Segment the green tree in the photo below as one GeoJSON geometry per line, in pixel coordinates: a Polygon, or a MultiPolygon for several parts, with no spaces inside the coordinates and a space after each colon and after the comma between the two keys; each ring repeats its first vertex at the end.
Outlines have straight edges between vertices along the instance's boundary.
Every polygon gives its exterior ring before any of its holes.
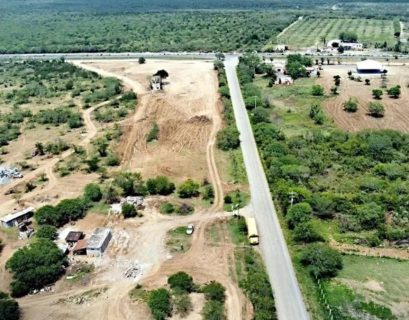
{"type": "Polygon", "coordinates": [[[150,309],[155,320],[163,320],[167,318],[167,317],[171,315],[172,308],[171,299],[170,293],[165,288],[161,288],[156,290],[151,291],[148,296],[148,305],[150,309]]]}
{"type": "Polygon", "coordinates": [[[351,31],[343,31],[345,32],[341,32],[339,36],[340,40],[342,40],[344,42],[356,42],[358,41],[358,37],[356,33],[351,31]]]}
{"type": "Polygon", "coordinates": [[[146,61],[147,60],[143,57],[139,57],[138,59],[138,63],[140,64],[144,64],[146,61]]]}
{"type": "Polygon", "coordinates": [[[124,171],[126,172],[121,172],[115,175],[113,182],[113,185],[119,187],[121,190],[121,194],[125,196],[141,195],[145,195],[147,191],[141,176],[139,172],[134,172],[124,171]]]}
{"type": "Polygon", "coordinates": [[[239,131],[233,126],[229,126],[224,129],[218,132],[217,137],[217,147],[222,150],[226,151],[236,149],[240,146],[239,131]]]}
{"type": "Polygon", "coordinates": [[[164,202],[166,203],[161,204],[160,209],[160,213],[165,214],[170,214],[175,212],[175,207],[172,203],[168,202],[164,202]]]}
{"type": "Polygon", "coordinates": [[[401,93],[401,89],[400,85],[398,85],[393,87],[392,87],[387,90],[388,95],[391,97],[395,98],[395,99],[399,98],[401,93]]]}
{"type": "Polygon", "coordinates": [[[303,223],[299,223],[294,229],[294,240],[298,242],[310,243],[313,242],[321,241],[325,240],[323,238],[314,227],[312,223],[310,222],[305,222],[303,223]]]}
{"type": "Polygon", "coordinates": [[[148,179],[146,183],[146,185],[148,193],[153,195],[157,194],[162,195],[168,195],[174,192],[175,188],[175,187],[174,183],[170,182],[168,178],[165,176],[157,176],[156,178],[148,179]]]}
{"type": "Polygon", "coordinates": [[[372,91],[372,95],[374,99],[380,100],[381,99],[383,94],[383,90],[381,89],[373,89],[372,91]]]}
{"type": "Polygon", "coordinates": [[[298,203],[289,208],[288,212],[287,213],[286,218],[289,228],[294,229],[298,224],[306,222],[310,220],[311,219],[312,209],[309,203],[303,202],[302,203],[298,203]]]}
{"type": "Polygon", "coordinates": [[[313,85],[311,90],[311,94],[314,96],[323,96],[324,94],[324,88],[322,86],[318,85],[313,85]]]}
{"type": "Polygon", "coordinates": [[[225,294],[225,288],[220,283],[215,281],[211,281],[203,286],[201,290],[204,293],[207,300],[212,300],[224,303],[226,297],[225,294]]]}
{"type": "Polygon", "coordinates": [[[354,98],[349,98],[343,105],[344,110],[348,112],[356,112],[358,109],[358,103],[356,99],[354,98]]]}
{"type": "Polygon", "coordinates": [[[97,202],[101,200],[102,198],[102,192],[100,186],[96,184],[92,183],[91,184],[87,184],[84,190],[84,198],[89,201],[93,202],[97,202]]]}
{"type": "Polygon", "coordinates": [[[54,283],[61,275],[64,271],[63,267],[67,262],[65,255],[61,251],[51,240],[45,239],[37,239],[36,241],[27,246],[17,250],[7,262],[6,267],[13,275],[13,280],[11,284],[11,289],[13,297],[20,297],[25,295],[34,289],[40,289],[47,285],[54,283]]]}
{"type": "Polygon", "coordinates": [[[86,203],[83,199],[79,198],[75,198],[77,199],[65,199],[63,200],[55,207],[58,213],[62,220],[66,222],[70,221],[74,221],[84,217],[88,208],[86,203]]]}
{"type": "Polygon", "coordinates": [[[107,152],[109,144],[106,138],[100,138],[96,140],[94,144],[96,148],[97,151],[101,157],[105,157],[107,156],[107,152]]]}
{"type": "Polygon", "coordinates": [[[38,224],[43,225],[49,225],[58,226],[62,225],[62,220],[56,208],[50,205],[46,205],[42,207],[35,211],[34,217],[38,224]]]}
{"type": "Polygon", "coordinates": [[[18,303],[14,300],[10,298],[8,294],[5,293],[0,291],[0,319],[5,320],[19,320],[20,318],[20,311],[18,303]]]}
{"type": "Polygon", "coordinates": [[[311,244],[301,253],[300,260],[302,264],[308,267],[312,275],[318,278],[330,278],[336,276],[338,272],[343,267],[341,255],[335,250],[325,245],[321,244],[311,244]]]}
{"type": "Polygon", "coordinates": [[[191,276],[184,272],[181,271],[171,275],[168,279],[168,283],[172,289],[176,289],[188,292],[192,292],[194,288],[193,278],[191,276]]]}
{"type": "Polygon", "coordinates": [[[184,182],[178,187],[178,194],[180,198],[187,198],[196,197],[199,195],[199,191],[200,185],[192,180],[193,179],[189,179],[184,182]]]}
{"type": "Polygon", "coordinates": [[[356,214],[357,219],[362,229],[370,230],[375,229],[385,222],[385,210],[380,206],[374,202],[370,202],[357,207],[356,214]]]}
{"type": "Polygon", "coordinates": [[[125,218],[132,218],[137,216],[138,214],[138,213],[134,205],[126,202],[122,205],[122,214],[124,217],[125,218]]]}
{"type": "Polygon", "coordinates": [[[379,102],[370,102],[368,108],[370,115],[374,117],[383,117],[384,115],[385,109],[383,105],[379,102]]]}
{"type": "Polygon", "coordinates": [[[225,314],[224,305],[217,301],[211,300],[206,302],[204,306],[202,311],[202,315],[204,320],[225,320],[226,318],[225,314]]]}
{"type": "Polygon", "coordinates": [[[188,314],[192,309],[192,303],[189,295],[185,293],[180,294],[179,292],[174,298],[174,305],[177,313],[181,315],[182,317],[186,317],[188,314]]]}
{"type": "Polygon", "coordinates": [[[36,237],[39,238],[43,238],[51,240],[55,240],[57,237],[57,228],[51,225],[40,225],[37,231],[36,232],[36,237]]]}

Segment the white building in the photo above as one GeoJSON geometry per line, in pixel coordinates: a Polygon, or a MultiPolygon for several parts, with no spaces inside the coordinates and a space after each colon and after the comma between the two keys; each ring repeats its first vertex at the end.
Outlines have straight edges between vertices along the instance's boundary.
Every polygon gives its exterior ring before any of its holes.
{"type": "Polygon", "coordinates": [[[357,63],[356,68],[358,73],[361,74],[381,74],[385,70],[383,65],[380,62],[368,59],[368,60],[361,61],[357,63]]]}
{"type": "Polygon", "coordinates": [[[0,219],[1,225],[6,228],[14,227],[18,227],[19,223],[26,221],[32,217],[34,213],[34,209],[33,207],[29,207],[25,209],[18,212],[12,213],[5,216],[0,219]]]}
{"type": "Polygon", "coordinates": [[[100,256],[103,254],[112,238],[112,234],[111,229],[107,228],[97,228],[92,235],[87,244],[86,253],[90,256],[100,256]]]}
{"type": "Polygon", "coordinates": [[[333,39],[335,40],[330,40],[327,44],[327,48],[330,49],[338,49],[339,47],[343,47],[345,51],[346,50],[361,51],[363,50],[363,44],[359,42],[343,42],[342,40],[338,39],[333,39]]]}

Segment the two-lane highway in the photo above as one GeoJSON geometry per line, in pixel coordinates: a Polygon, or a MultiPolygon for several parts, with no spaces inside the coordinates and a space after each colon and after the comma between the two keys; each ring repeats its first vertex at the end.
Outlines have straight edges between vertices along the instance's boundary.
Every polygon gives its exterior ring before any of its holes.
{"type": "Polygon", "coordinates": [[[251,196],[251,203],[257,223],[260,235],[260,244],[269,277],[273,288],[278,318],[281,320],[305,320],[309,318],[298,284],[290,257],[273,202],[255,141],[251,126],[245,106],[236,72],[236,67],[238,63],[238,56],[227,56],[225,62],[225,68],[237,126],[240,133],[241,146],[246,169],[250,186],[251,196]]]}

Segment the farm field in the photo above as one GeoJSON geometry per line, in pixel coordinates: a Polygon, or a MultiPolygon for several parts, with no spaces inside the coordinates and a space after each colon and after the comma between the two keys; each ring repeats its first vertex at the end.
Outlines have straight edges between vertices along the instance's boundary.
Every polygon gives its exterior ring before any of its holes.
{"type": "Polygon", "coordinates": [[[385,42],[389,45],[393,45],[395,41],[394,36],[393,20],[368,19],[352,18],[319,18],[307,17],[298,22],[278,37],[278,42],[287,44],[291,49],[296,48],[304,48],[315,47],[318,45],[323,46],[323,36],[328,41],[332,39],[338,39],[341,32],[348,31],[355,32],[358,36],[358,41],[372,47],[377,43],[381,44],[385,42]]]}
{"type": "Polygon", "coordinates": [[[371,101],[375,101],[372,96],[372,90],[381,88],[381,76],[362,76],[362,82],[351,80],[348,79],[347,71],[355,69],[355,65],[331,65],[329,66],[323,66],[322,77],[316,81],[323,86],[328,93],[334,84],[333,76],[337,75],[341,75],[341,82],[338,95],[326,99],[323,105],[330,116],[334,120],[336,125],[345,130],[355,132],[365,129],[392,129],[407,133],[409,132],[409,110],[407,107],[409,99],[409,91],[407,87],[409,82],[409,67],[404,65],[384,65],[388,71],[387,76],[387,84],[388,88],[393,86],[400,85],[402,92],[400,98],[396,99],[390,97],[384,92],[382,99],[378,101],[385,106],[385,115],[381,118],[375,118],[368,115],[368,106],[371,101]],[[350,98],[356,98],[358,102],[358,110],[354,113],[348,113],[343,110],[343,104],[350,98]],[[364,81],[366,78],[370,79],[370,85],[366,85],[364,81]]]}

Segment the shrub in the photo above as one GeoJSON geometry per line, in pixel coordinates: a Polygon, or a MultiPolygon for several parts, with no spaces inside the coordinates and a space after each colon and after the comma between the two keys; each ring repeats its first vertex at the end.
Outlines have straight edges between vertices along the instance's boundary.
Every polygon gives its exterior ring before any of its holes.
{"type": "Polygon", "coordinates": [[[312,106],[311,106],[309,114],[310,118],[314,120],[315,124],[316,124],[320,125],[324,123],[325,119],[325,117],[324,113],[319,105],[314,105],[312,106]]]}
{"type": "Polygon", "coordinates": [[[20,318],[20,311],[18,303],[14,300],[10,298],[8,294],[5,293],[0,291],[0,319],[5,320],[19,320],[20,318]]]}
{"type": "Polygon", "coordinates": [[[117,155],[110,153],[107,156],[105,161],[106,165],[111,166],[118,166],[120,162],[120,161],[117,155]]]}
{"type": "Polygon", "coordinates": [[[325,245],[321,244],[312,244],[305,249],[301,255],[300,259],[301,263],[309,268],[312,275],[318,278],[328,278],[336,276],[338,272],[343,267],[341,254],[325,245]]]}
{"type": "Polygon", "coordinates": [[[252,115],[251,120],[253,124],[262,123],[270,123],[270,119],[268,111],[263,108],[257,107],[259,108],[254,109],[254,110],[252,113],[252,115]]]}
{"type": "Polygon", "coordinates": [[[356,212],[356,217],[362,229],[370,230],[377,228],[381,224],[385,222],[385,210],[380,206],[373,202],[372,202],[361,205],[358,206],[356,212]]]}
{"type": "Polygon", "coordinates": [[[151,291],[148,296],[148,305],[150,309],[155,320],[163,320],[170,316],[172,308],[171,301],[171,297],[169,291],[163,288],[151,291]]]}
{"type": "Polygon", "coordinates": [[[146,61],[147,60],[143,57],[139,57],[138,59],[138,63],[140,64],[144,64],[146,61]]]}
{"type": "Polygon", "coordinates": [[[190,214],[194,212],[194,208],[191,206],[185,203],[183,203],[177,208],[176,212],[181,215],[186,215],[190,214]]]}
{"type": "Polygon", "coordinates": [[[91,183],[91,184],[86,185],[85,189],[84,190],[84,195],[85,199],[89,201],[96,202],[100,201],[102,198],[102,192],[100,187],[99,186],[99,185],[91,183]]]}
{"type": "Polygon", "coordinates": [[[122,205],[122,214],[124,217],[125,218],[132,218],[137,216],[138,214],[138,213],[133,204],[130,204],[126,202],[122,205]]]}
{"type": "Polygon", "coordinates": [[[230,126],[218,132],[217,137],[217,147],[222,150],[226,151],[236,149],[240,146],[239,132],[235,127],[231,126],[230,126]]]}
{"type": "Polygon", "coordinates": [[[160,213],[165,214],[170,214],[175,212],[175,207],[172,203],[166,202],[162,204],[161,203],[160,209],[160,213]]]}
{"type": "Polygon", "coordinates": [[[211,281],[203,286],[201,291],[205,294],[206,299],[211,300],[212,300],[224,303],[226,297],[225,294],[225,289],[220,283],[215,281],[211,281]]]}
{"type": "Polygon", "coordinates": [[[374,89],[373,88],[372,93],[373,98],[378,100],[382,98],[383,92],[383,90],[381,89],[374,89]]]}
{"type": "Polygon", "coordinates": [[[304,203],[299,203],[294,205],[290,207],[287,213],[286,218],[289,228],[292,229],[296,227],[299,223],[307,222],[311,219],[312,209],[309,203],[303,202],[304,203]]]}
{"type": "Polygon", "coordinates": [[[192,277],[186,273],[181,271],[176,273],[172,275],[168,278],[168,283],[172,289],[176,289],[184,291],[189,292],[189,293],[193,291],[194,285],[192,277]]]}
{"type": "Polygon", "coordinates": [[[383,105],[379,102],[370,102],[368,108],[370,115],[374,117],[383,117],[384,115],[385,109],[383,105]]]}
{"type": "Polygon", "coordinates": [[[205,200],[211,200],[209,201],[213,202],[214,196],[214,190],[212,186],[210,185],[208,185],[204,187],[202,194],[202,198],[205,200]]]}
{"type": "Polygon", "coordinates": [[[309,243],[318,241],[322,241],[324,240],[322,236],[317,232],[313,225],[309,222],[305,222],[303,223],[299,223],[294,229],[294,237],[295,241],[300,242],[309,243]]]}
{"type": "Polygon", "coordinates": [[[356,99],[350,98],[349,100],[344,103],[343,107],[345,111],[350,112],[356,112],[358,109],[358,104],[356,99]]]}
{"type": "Polygon", "coordinates": [[[391,88],[387,90],[388,95],[396,99],[399,98],[399,97],[401,93],[401,88],[398,84],[397,86],[391,87],[391,88]]]}
{"type": "Polygon", "coordinates": [[[318,85],[313,85],[311,90],[311,94],[314,96],[323,96],[324,94],[324,88],[322,86],[318,85]]]}
{"type": "Polygon", "coordinates": [[[168,178],[164,176],[157,176],[156,178],[148,179],[146,183],[147,191],[152,195],[156,194],[163,195],[168,195],[174,192],[175,188],[175,187],[174,183],[170,182],[168,178]]]}
{"type": "Polygon", "coordinates": [[[51,240],[55,240],[57,237],[57,228],[51,225],[41,225],[36,232],[36,237],[39,238],[43,238],[51,240]]]}
{"type": "Polygon", "coordinates": [[[225,320],[226,318],[223,304],[217,301],[216,301],[211,300],[206,302],[204,306],[202,311],[202,315],[204,320],[225,320]]]}
{"type": "Polygon", "coordinates": [[[158,140],[159,136],[159,125],[158,127],[157,123],[154,123],[146,139],[147,143],[151,142],[155,140],[158,140]]]}
{"type": "Polygon", "coordinates": [[[192,303],[189,295],[187,294],[179,294],[174,297],[174,300],[173,300],[176,312],[182,316],[183,317],[187,316],[188,314],[192,309],[192,303]]]}
{"type": "Polygon", "coordinates": [[[178,193],[179,197],[184,198],[188,198],[195,197],[199,195],[199,188],[200,188],[199,184],[195,182],[191,179],[188,179],[180,185],[178,189],[178,193]]]}
{"type": "Polygon", "coordinates": [[[64,271],[63,266],[67,263],[66,258],[59,248],[51,240],[45,239],[37,239],[36,241],[27,246],[16,251],[6,264],[6,268],[13,273],[13,279],[11,286],[12,295],[16,297],[20,297],[25,295],[34,289],[40,289],[56,281],[64,271]]]}

